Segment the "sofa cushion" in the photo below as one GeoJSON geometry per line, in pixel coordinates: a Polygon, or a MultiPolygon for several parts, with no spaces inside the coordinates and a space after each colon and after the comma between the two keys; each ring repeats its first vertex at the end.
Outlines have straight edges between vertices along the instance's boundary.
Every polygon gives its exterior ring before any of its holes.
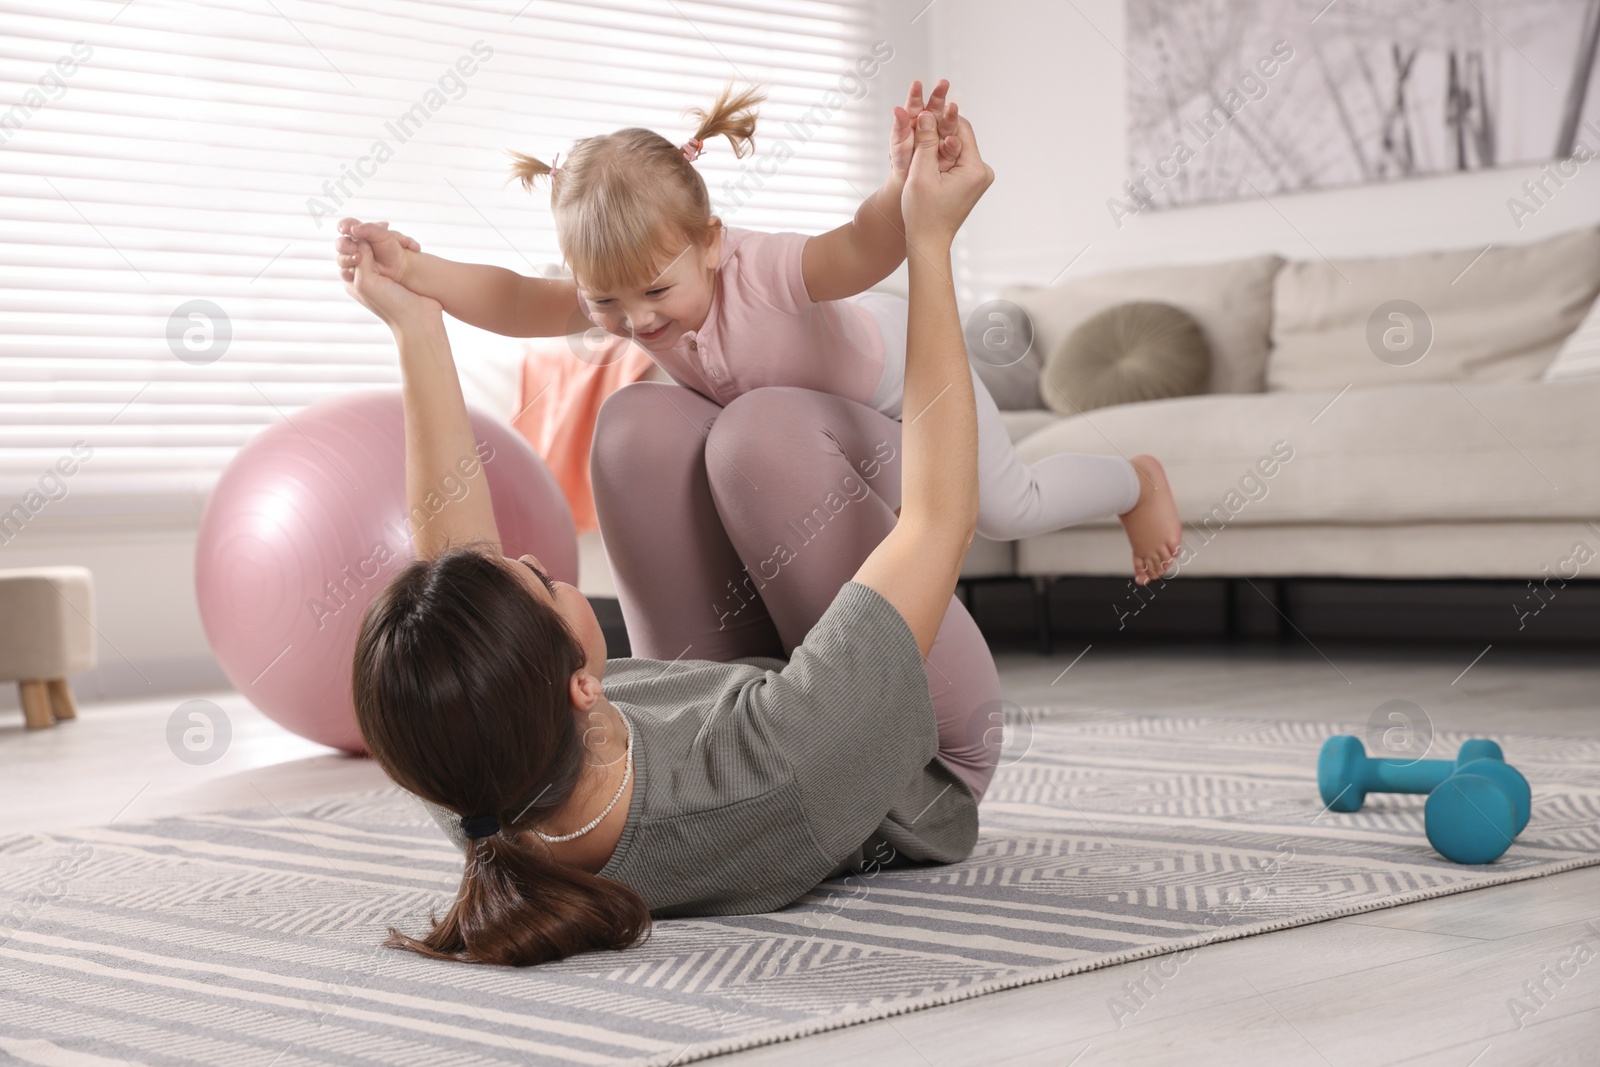
{"type": "Polygon", "coordinates": [[[1380,389],[1352,389],[1331,402],[1328,395],[1297,393],[1190,397],[1118,406],[1060,420],[1020,441],[1017,454],[1027,463],[1060,452],[1131,455],[1149,451],[1164,462],[1185,524],[1209,529],[1228,524],[1590,520],[1600,513],[1600,429],[1600,377],[1545,384],[1428,384],[1380,389]]]}
{"type": "MultiPolygon", "coordinates": [[[[1568,521],[1537,522],[1232,525],[1215,537],[1186,528],[1182,560],[1166,577],[1257,576],[1411,579],[1539,579],[1544,588],[1519,590],[1506,598],[1506,622],[1532,615],[1571,578],[1593,580],[1600,569],[1600,538],[1591,527],[1568,521]]],[[[1129,576],[1129,545],[1120,527],[1074,527],[1018,542],[1016,571],[1018,575],[1129,576]]],[[[1135,592],[1130,582],[1126,593],[1109,604],[1119,620],[1136,613],[1160,587],[1135,592]]],[[[1272,610],[1258,600],[1267,591],[1245,587],[1238,594],[1269,615],[1272,610]]]]}
{"type": "Polygon", "coordinates": [[[1308,391],[1432,382],[1530,382],[1538,379],[1600,292],[1600,228],[1589,227],[1528,245],[1465,249],[1386,258],[1299,261],[1288,264],[1277,274],[1274,294],[1271,355],[1267,365],[1267,389],[1308,391]]]}
{"type": "Polygon", "coordinates": [[[1597,299],[1591,306],[1576,329],[1563,342],[1554,360],[1546,370],[1541,380],[1548,382],[1567,378],[1600,375],[1600,299],[1597,299]]]}
{"type": "Polygon", "coordinates": [[[1213,354],[1209,393],[1253,393],[1262,391],[1268,351],[1273,277],[1285,261],[1280,256],[1266,255],[1216,263],[1141,268],[1081,277],[1053,287],[1012,286],[1001,291],[1001,297],[1022,307],[1032,321],[1035,352],[1052,353],[1075,327],[1101,311],[1129,301],[1148,300],[1170,304],[1192,315],[1200,324],[1213,354]]]}
{"type": "Polygon", "coordinates": [[[1063,415],[1114,405],[1204,393],[1210,374],[1211,355],[1203,332],[1192,316],[1170,305],[1154,302],[1130,302],[1099,312],[1075,328],[1060,346],[1048,355],[1042,377],[1044,399],[1050,408],[1063,415]]]}

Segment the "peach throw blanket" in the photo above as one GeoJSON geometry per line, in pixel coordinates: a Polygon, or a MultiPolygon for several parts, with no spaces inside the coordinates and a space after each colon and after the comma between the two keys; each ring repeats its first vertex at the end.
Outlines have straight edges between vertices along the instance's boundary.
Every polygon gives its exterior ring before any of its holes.
{"type": "Polygon", "coordinates": [[[621,387],[641,379],[651,366],[649,354],[631,341],[595,330],[586,335],[525,341],[521,399],[512,423],[544,460],[565,492],[579,534],[598,528],[587,464],[598,410],[606,397],[621,387]]]}

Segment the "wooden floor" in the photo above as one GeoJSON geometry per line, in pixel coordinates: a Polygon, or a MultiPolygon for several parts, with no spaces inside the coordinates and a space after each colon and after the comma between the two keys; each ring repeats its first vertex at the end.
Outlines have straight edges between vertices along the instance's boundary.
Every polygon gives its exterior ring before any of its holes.
{"type": "MultiPolygon", "coordinates": [[[[724,1057],[717,1062],[760,1065],[870,1062],[875,1065],[1044,1064],[1096,1067],[1103,1064],[1404,1064],[1475,1067],[1515,1064],[1600,1064],[1600,867],[1587,869],[1205,947],[1193,953],[1133,1017],[1114,1018],[1109,1002],[1159,960],[1139,961],[724,1057]],[[1535,1001],[1524,986],[1542,981],[1547,994],[1535,1001]],[[1514,1019],[1514,997],[1529,1009],[1514,1019]]],[[[1363,722],[1378,705],[1395,697],[1415,701],[1440,728],[1600,736],[1600,656],[1585,652],[1487,650],[1386,650],[1325,647],[1161,648],[1114,652],[1068,644],[1051,660],[1023,654],[1001,656],[1001,675],[1010,699],[1175,716],[1216,713],[1254,717],[1363,722]]],[[[79,719],[37,733],[24,730],[19,712],[0,720],[0,833],[59,828],[238,806],[281,804],[385,784],[377,767],[288,735],[232,693],[206,695],[226,716],[233,735],[226,755],[204,767],[181,762],[168,747],[167,722],[182,698],[82,707],[79,719]]]]}

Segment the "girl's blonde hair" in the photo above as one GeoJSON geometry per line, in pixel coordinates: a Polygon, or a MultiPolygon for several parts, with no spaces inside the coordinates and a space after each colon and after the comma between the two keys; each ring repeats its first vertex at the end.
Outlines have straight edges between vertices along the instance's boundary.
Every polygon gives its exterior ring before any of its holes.
{"type": "Polygon", "coordinates": [[[708,189],[690,160],[711,138],[727,136],[738,159],[752,151],[758,105],[766,96],[757,86],[736,91],[730,82],[709,110],[694,108],[686,112],[700,119],[693,139],[681,148],[649,129],[629,128],[576,141],[567,160],[556,167],[513,151],[512,175],[531,191],[537,178],[550,178],[552,207],[562,252],[577,281],[586,288],[602,292],[654,280],[660,259],[680,254],[685,241],[704,246],[714,231],[708,189]]]}

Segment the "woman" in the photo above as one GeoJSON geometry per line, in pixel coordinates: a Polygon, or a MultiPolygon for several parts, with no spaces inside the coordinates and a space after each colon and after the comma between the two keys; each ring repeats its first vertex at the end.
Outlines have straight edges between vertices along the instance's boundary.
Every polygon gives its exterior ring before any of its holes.
{"type": "MultiPolygon", "coordinates": [[[[765,524],[782,508],[811,505],[769,480],[763,505],[760,482],[784,456],[720,452],[719,439],[753,441],[752,429],[834,442],[834,462],[893,421],[854,402],[796,389],[757,390],[724,409],[685,411],[676,440],[655,431],[635,450],[617,431],[630,405],[692,398],[639,390],[603,414],[595,460],[597,501],[612,560],[623,560],[624,606],[642,649],[662,649],[674,629],[720,646],[695,649],[692,636],[673,660],[607,659],[594,612],[575,588],[548,580],[535,556],[504,559],[481,467],[463,495],[412,532],[417,558],[369,609],[357,646],[352,681],[359,723],[370,752],[396,783],[418,796],[467,855],[461,890],[449,913],[421,940],[392,929],[387,944],[440,958],[521,966],[636,942],[652,916],[774,910],[851,864],[961,860],[976,841],[976,805],[994,765],[991,725],[973,694],[999,695],[991,661],[951,594],[977,521],[977,414],[951,283],[950,241],[993,177],[963,119],[959,165],[940,174],[933,116],[926,113],[902,199],[910,258],[909,366],[902,437],[887,443],[900,463],[899,516],[882,496],[852,497],[850,518],[826,502],[816,536],[781,562],[767,587],[694,622],[684,609],[744,585],[731,560],[764,561],[765,524]],[[701,449],[705,488],[672,501],[682,526],[656,519],[660,545],[678,544],[677,554],[651,550],[643,523],[615,521],[636,504],[625,491],[654,477],[640,466],[684,456],[683,441],[701,449]],[[841,560],[874,517],[893,523],[842,587],[801,582],[841,560]],[[959,677],[943,679],[953,713],[937,717],[929,685],[941,636],[959,677]],[[759,654],[789,650],[788,662],[759,654]]],[[[408,497],[419,501],[473,444],[438,305],[361,266],[348,288],[393,329],[403,365],[408,497]]]]}

